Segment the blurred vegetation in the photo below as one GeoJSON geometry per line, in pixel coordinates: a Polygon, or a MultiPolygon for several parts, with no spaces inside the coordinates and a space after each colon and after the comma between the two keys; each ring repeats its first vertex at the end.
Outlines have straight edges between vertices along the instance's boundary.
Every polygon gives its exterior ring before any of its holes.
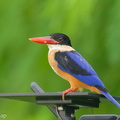
{"type": "MultiPolygon", "coordinates": [[[[48,50],[47,46],[34,43],[29,41],[28,38],[33,37],[46,36],[50,34],[50,33],[59,32],[67,34],[71,39],[74,48],[82,54],[93,67],[96,71],[108,89],[111,94],[116,96],[120,96],[120,88],[119,90],[120,82],[120,0],[51,0],[0,0],[0,93],[11,93],[32,92],[30,88],[30,83],[34,81],[38,83],[46,92],[55,92],[62,91],[69,88],[69,84],[63,79],[56,75],[50,67],[47,60],[47,54],[48,50]]],[[[17,101],[13,100],[0,99],[0,114],[8,114],[6,120],[44,120],[56,120],[55,116],[45,107],[30,103],[17,101]]],[[[94,114],[120,114],[119,109],[115,105],[111,104],[102,104],[99,109],[93,109],[94,114]]],[[[77,119],[84,114],[92,114],[91,109],[81,109],[76,113],[77,119]]]]}

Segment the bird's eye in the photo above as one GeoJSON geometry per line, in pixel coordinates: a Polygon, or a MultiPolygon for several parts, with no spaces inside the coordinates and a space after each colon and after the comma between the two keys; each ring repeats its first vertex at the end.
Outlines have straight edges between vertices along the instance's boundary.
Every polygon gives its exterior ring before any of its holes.
{"type": "Polygon", "coordinates": [[[62,41],[64,39],[61,37],[59,37],[59,40],[62,41]]]}

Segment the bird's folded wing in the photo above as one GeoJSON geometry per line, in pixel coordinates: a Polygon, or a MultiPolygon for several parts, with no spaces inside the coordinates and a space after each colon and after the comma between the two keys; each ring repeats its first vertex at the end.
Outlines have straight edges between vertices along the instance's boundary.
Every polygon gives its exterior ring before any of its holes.
{"type": "Polygon", "coordinates": [[[55,55],[55,59],[57,63],[59,68],[64,71],[70,74],[79,80],[83,82],[88,85],[93,86],[97,85],[103,87],[104,87],[103,83],[101,81],[94,70],[90,65],[79,53],[75,51],[71,51],[63,52],[58,51],[55,55]]]}

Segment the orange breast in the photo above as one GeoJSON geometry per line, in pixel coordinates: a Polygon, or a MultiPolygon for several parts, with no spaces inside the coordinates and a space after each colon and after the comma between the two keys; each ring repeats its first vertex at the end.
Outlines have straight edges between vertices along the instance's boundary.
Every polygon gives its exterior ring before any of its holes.
{"type": "Polygon", "coordinates": [[[61,70],[62,69],[59,69],[56,61],[54,60],[55,52],[59,51],[57,50],[53,50],[49,52],[48,57],[49,62],[53,70],[60,76],[64,79],[68,81],[70,83],[71,87],[71,88],[75,89],[74,88],[82,89],[81,88],[91,89],[89,90],[94,91],[100,94],[100,91],[96,88],[94,86],[90,86],[84,83],[77,79],[73,76],[66,72],[61,70]]]}

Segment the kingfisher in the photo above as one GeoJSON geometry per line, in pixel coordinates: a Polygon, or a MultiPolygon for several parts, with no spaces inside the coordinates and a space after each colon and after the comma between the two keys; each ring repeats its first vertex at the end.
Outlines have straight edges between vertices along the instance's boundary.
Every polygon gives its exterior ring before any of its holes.
{"type": "Polygon", "coordinates": [[[88,62],[84,59],[80,53],[79,53],[73,48],[72,47],[70,39],[67,35],[60,33],[53,33],[48,36],[44,37],[40,37],[30,38],[28,39],[30,40],[37,43],[44,44],[48,45],[49,50],[48,55],[48,60],[50,65],[56,74],[57,74],[61,77],[66,80],[70,83],[70,88],[62,92],[62,97],[63,101],[65,98],[65,94],[66,94],[70,92],[74,92],[78,90],[82,91],[84,89],[82,88],[88,89],[95,92],[99,94],[102,94],[113,103],[120,108],[120,104],[111,96],[101,80],[100,79],[95,71],[88,62]]]}

